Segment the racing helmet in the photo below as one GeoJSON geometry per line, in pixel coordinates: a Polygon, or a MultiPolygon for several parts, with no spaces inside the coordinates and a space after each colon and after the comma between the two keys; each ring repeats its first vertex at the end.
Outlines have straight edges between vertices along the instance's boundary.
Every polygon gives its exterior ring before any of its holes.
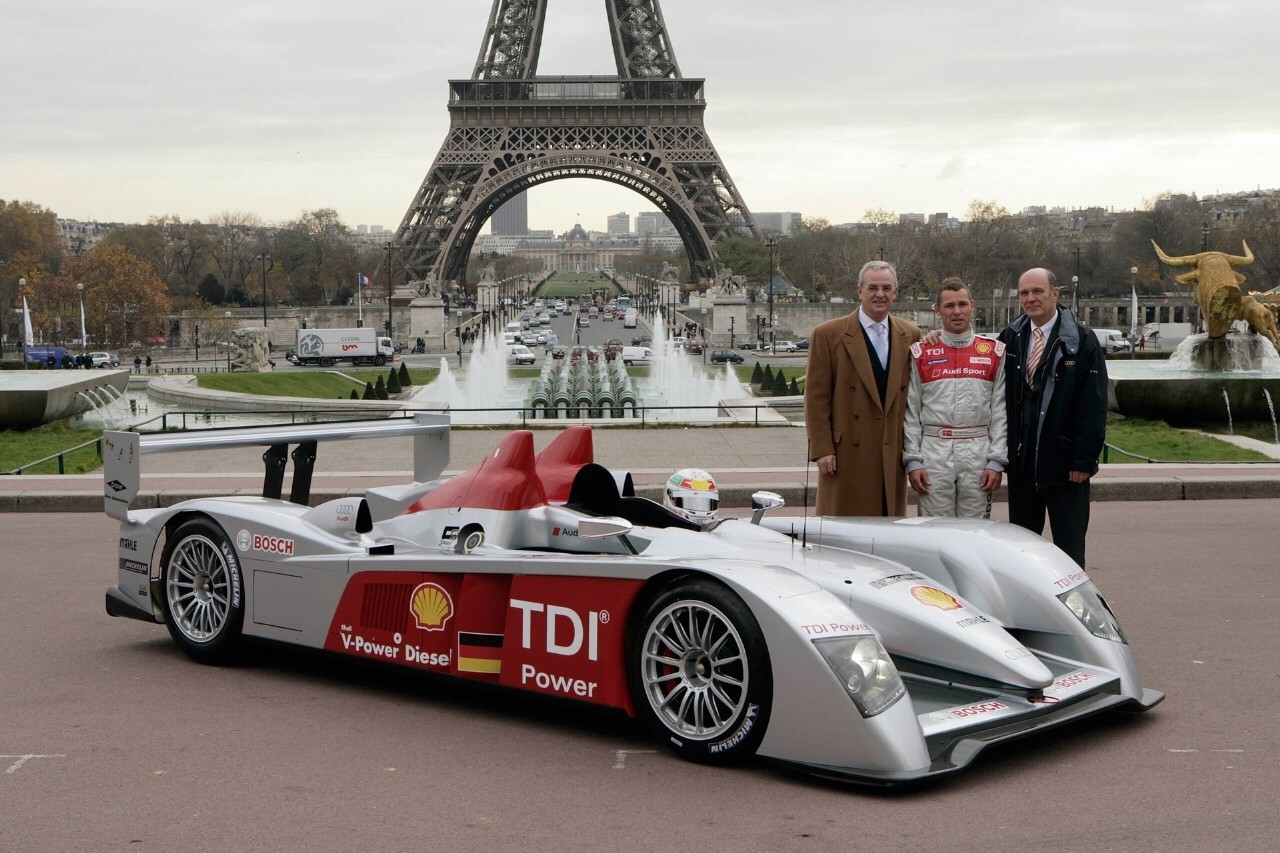
{"type": "Polygon", "coordinates": [[[686,518],[705,526],[715,520],[719,499],[719,494],[711,475],[702,469],[687,468],[676,472],[669,477],[664,490],[664,505],[686,518]]]}

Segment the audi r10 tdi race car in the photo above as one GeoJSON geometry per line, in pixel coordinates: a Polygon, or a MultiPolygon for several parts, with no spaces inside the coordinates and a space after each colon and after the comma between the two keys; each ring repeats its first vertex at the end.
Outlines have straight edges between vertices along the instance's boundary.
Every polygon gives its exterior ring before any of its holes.
{"type": "Polygon", "coordinates": [[[726,763],[758,756],[821,775],[887,785],[947,774],[967,766],[984,747],[1114,708],[1149,709],[1164,696],[1141,685],[1132,650],[1108,604],[1085,572],[1042,538],[1002,522],[937,519],[763,518],[783,501],[769,491],[755,494],[751,518],[721,518],[702,526],[660,503],[636,496],[631,476],[595,463],[589,427],[569,427],[537,455],[531,431],[513,431],[479,463],[457,477],[441,478],[449,458],[449,425],[446,416],[419,414],[412,419],[153,434],[105,433],[104,508],[120,522],[117,583],[106,594],[107,613],[166,625],[174,641],[195,661],[225,665],[245,653],[247,639],[275,641],[614,708],[639,718],[675,752],[703,762],[726,763]],[[193,499],[164,508],[136,509],[143,457],[151,453],[236,445],[266,448],[263,495],[193,499]],[[310,480],[320,442],[412,435],[415,455],[411,482],[309,506],[310,480]],[[289,458],[294,468],[288,497],[281,494],[289,458]]]}

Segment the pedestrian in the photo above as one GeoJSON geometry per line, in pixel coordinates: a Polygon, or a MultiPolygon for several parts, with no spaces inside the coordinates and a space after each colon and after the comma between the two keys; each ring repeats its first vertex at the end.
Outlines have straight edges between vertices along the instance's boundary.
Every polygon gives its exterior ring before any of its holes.
{"type": "Polygon", "coordinates": [[[905,516],[906,479],[902,461],[904,420],[909,380],[909,347],[922,336],[915,324],[889,314],[899,288],[894,266],[884,261],[870,261],[860,271],[857,288],[859,306],[849,315],[819,324],[811,335],[804,396],[810,460],[818,464],[817,510],[820,515],[905,516]]]}
{"type": "Polygon", "coordinates": [[[152,363],[152,358],[149,353],[145,359],[145,365],[148,373],[151,371],[152,363]]]}
{"type": "Polygon", "coordinates": [[[142,361],[140,356],[135,355],[134,363],[134,367],[135,373],[141,373],[141,367],[142,361]]]}
{"type": "Polygon", "coordinates": [[[1039,267],[1023,273],[1018,284],[1019,300],[1024,313],[1001,332],[999,340],[1005,345],[1006,396],[1011,459],[1008,471],[1009,521],[1039,534],[1043,531],[1047,514],[1054,544],[1084,568],[1086,536],[1090,512],[1090,479],[1098,470],[1098,458],[1105,440],[1108,382],[1104,354],[1093,332],[1058,302],[1059,289],[1053,272],[1039,267]]]}
{"type": "Polygon", "coordinates": [[[917,494],[919,516],[989,518],[993,493],[999,488],[1008,461],[1004,369],[1004,344],[977,336],[972,327],[974,304],[967,285],[959,278],[944,278],[933,307],[941,323],[940,337],[935,344],[926,339],[911,346],[911,373],[904,430],[904,460],[909,484],[917,494]]]}
{"type": "Polygon", "coordinates": [[[1145,346],[1146,338],[1144,333],[1140,338],[1139,343],[1139,350],[1145,350],[1145,346]]]}

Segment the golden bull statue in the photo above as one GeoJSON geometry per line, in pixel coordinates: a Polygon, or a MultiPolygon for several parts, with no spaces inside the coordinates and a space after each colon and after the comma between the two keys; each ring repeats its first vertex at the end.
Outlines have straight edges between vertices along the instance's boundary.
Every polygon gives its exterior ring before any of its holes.
{"type": "Polygon", "coordinates": [[[1153,245],[1160,260],[1170,266],[1190,266],[1192,270],[1176,277],[1178,282],[1194,286],[1194,299],[1205,321],[1208,337],[1212,339],[1224,338],[1235,320],[1244,320],[1253,331],[1269,339],[1273,345],[1280,349],[1275,318],[1268,309],[1241,291],[1240,285],[1247,279],[1232,268],[1252,264],[1255,260],[1247,244],[1241,241],[1245,254],[1241,256],[1233,256],[1220,252],[1203,252],[1193,255],[1178,257],[1167,256],[1153,239],[1153,245]]]}

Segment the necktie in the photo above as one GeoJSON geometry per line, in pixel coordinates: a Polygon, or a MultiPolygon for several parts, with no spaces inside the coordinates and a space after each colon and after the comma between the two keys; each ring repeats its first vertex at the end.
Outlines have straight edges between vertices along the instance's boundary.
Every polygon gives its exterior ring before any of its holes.
{"type": "Polygon", "coordinates": [[[1032,384],[1036,371],[1043,356],[1044,348],[1044,335],[1042,329],[1036,328],[1034,331],[1034,339],[1031,353],[1027,363],[1026,378],[1028,384],[1032,384]]]}
{"type": "Polygon", "coordinates": [[[881,366],[887,368],[888,351],[887,332],[884,322],[877,322],[872,325],[874,332],[873,341],[881,366]]]}

